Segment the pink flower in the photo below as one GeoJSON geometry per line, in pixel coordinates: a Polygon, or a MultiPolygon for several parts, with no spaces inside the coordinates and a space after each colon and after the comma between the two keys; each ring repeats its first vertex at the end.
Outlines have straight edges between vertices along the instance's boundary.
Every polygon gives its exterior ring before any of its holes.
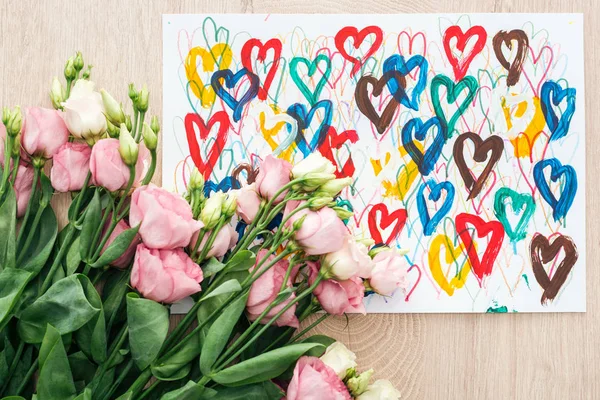
{"type": "Polygon", "coordinates": [[[69,132],[60,112],[56,110],[37,107],[33,107],[25,110],[25,114],[22,127],[22,131],[21,144],[26,153],[33,156],[40,156],[46,159],[52,158],[57,151],[68,141],[69,132]]]}
{"type": "MultiPolygon", "coordinates": [[[[328,207],[324,207],[317,211],[312,211],[308,209],[304,209],[293,214],[286,223],[287,228],[291,228],[295,222],[305,216],[305,218],[299,230],[295,232],[295,239],[304,249],[307,255],[319,255],[333,252],[340,249],[344,245],[344,240],[348,234],[346,227],[335,211],[328,207]]],[[[306,204],[306,202],[297,202],[291,201],[286,204],[284,215],[284,219],[295,209],[306,204]]]]}
{"type": "Polygon", "coordinates": [[[297,361],[292,378],[287,390],[287,400],[351,400],[350,393],[342,381],[337,375],[333,369],[329,367],[322,361],[316,357],[303,356],[297,361]]]}
{"type": "MultiPolygon", "coordinates": [[[[119,152],[119,139],[108,138],[100,140],[92,147],[90,162],[90,168],[94,184],[100,186],[104,187],[110,191],[116,191],[127,187],[130,176],[129,168],[123,161],[119,152]]],[[[136,164],[135,178],[135,182],[139,183],[143,175],[145,167],[145,162],[148,152],[143,145],[140,145],[139,150],[138,160],[136,164]]]]}
{"type": "MultiPolygon", "coordinates": [[[[248,314],[248,318],[252,321],[257,319],[276,298],[279,293],[285,278],[289,263],[287,260],[280,260],[262,274],[252,285],[250,290],[246,309],[248,314]]],[[[288,326],[298,328],[299,322],[295,314],[296,309],[296,305],[293,305],[280,316],[274,323],[277,326],[288,326]]],[[[290,297],[270,310],[261,321],[261,323],[266,323],[292,301],[296,298],[294,293],[290,297]]],[[[257,255],[257,264],[252,268],[254,269],[258,264],[267,254],[267,250],[260,250],[257,255]]],[[[272,254],[260,267],[261,271],[268,266],[274,257],[272,254]]],[[[291,279],[288,279],[283,288],[292,286],[291,279]]]]}
{"type": "MultiPolygon", "coordinates": [[[[266,199],[271,200],[282,187],[290,182],[290,177],[292,166],[290,163],[284,160],[276,158],[269,154],[261,164],[255,183],[256,183],[256,189],[261,196],[266,199]]],[[[274,202],[275,204],[281,202],[287,193],[287,189],[277,197],[274,202]]]]}
{"type": "MultiPolygon", "coordinates": [[[[216,236],[210,249],[207,253],[205,259],[213,257],[219,258],[225,255],[228,250],[234,247],[237,242],[238,234],[234,228],[230,225],[226,223],[219,231],[216,236]]],[[[213,231],[209,231],[204,234],[201,242],[198,246],[198,253],[199,255],[213,231]]],[[[194,250],[199,235],[199,231],[196,231],[193,235],[190,244],[190,249],[194,250]]]]}
{"type": "MultiPolygon", "coordinates": [[[[363,302],[364,296],[364,287],[363,282],[359,277],[355,276],[347,280],[339,281],[331,279],[322,281],[313,292],[324,310],[328,313],[334,315],[342,315],[345,313],[360,313],[365,314],[366,312],[363,302]]],[[[309,282],[312,284],[317,277],[320,266],[315,263],[308,263],[310,270],[309,282]]]]}
{"type": "Polygon", "coordinates": [[[165,250],[149,249],[143,244],[138,244],[136,251],[135,258],[131,274],[131,285],[139,291],[144,297],[158,302],[169,303],[174,303],[201,290],[200,284],[203,279],[202,269],[181,249],[165,250]]]}
{"type": "Polygon", "coordinates": [[[62,146],[54,156],[53,163],[50,175],[52,186],[59,192],[77,191],[82,189],[89,170],[89,162],[92,150],[87,144],[78,142],[67,142],[62,146]]]}
{"type": "MultiPolygon", "coordinates": [[[[121,256],[111,263],[112,266],[119,268],[127,268],[129,265],[135,254],[137,245],[140,243],[141,239],[138,233],[134,239],[126,250],[121,256]]],[[[102,254],[106,250],[121,233],[130,228],[130,227],[124,220],[120,220],[113,231],[110,235],[101,252],[102,254]]],[[[104,228],[102,233],[103,237],[110,224],[110,219],[107,224],[104,228]]]]}
{"type": "Polygon", "coordinates": [[[150,248],[161,249],[173,249],[179,247],[184,247],[188,245],[193,234],[202,227],[201,223],[193,219],[192,211],[190,205],[180,196],[152,184],[135,189],[131,197],[131,206],[129,220],[132,227],[140,224],[139,233],[145,245],[150,248]]]}
{"type": "Polygon", "coordinates": [[[393,250],[388,250],[377,253],[373,259],[375,266],[372,271],[369,281],[369,285],[379,294],[388,296],[392,294],[396,288],[402,288],[406,289],[408,286],[406,261],[403,256],[393,250]]]}
{"type": "Polygon", "coordinates": [[[32,187],[34,175],[33,167],[30,167],[23,164],[18,166],[14,187],[16,197],[17,205],[17,217],[21,217],[25,215],[28,203],[31,196],[32,191],[32,187]]]}
{"type": "Polygon", "coordinates": [[[374,265],[373,261],[368,254],[368,249],[364,244],[357,242],[351,235],[346,234],[343,241],[343,245],[335,251],[331,252],[324,257],[324,262],[330,274],[338,280],[346,280],[358,275],[363,278],[369,278],[374,265]]]}
{"type": "Polygon", "coordinates": [[[242,187],[238,192],[237,195],[237,207],[236,211],[239,217],[243,220],[248,224],[252,223],[256,216],[259,210],[261,204],[261,200],[258,194],[255,183],[242,187]]]}

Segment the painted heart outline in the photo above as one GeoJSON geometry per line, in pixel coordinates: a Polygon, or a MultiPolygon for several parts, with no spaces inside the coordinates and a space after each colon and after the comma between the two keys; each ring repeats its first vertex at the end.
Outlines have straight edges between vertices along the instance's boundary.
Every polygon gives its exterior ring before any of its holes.
{"type": "Polygon", "coordinates": [[[423,227],[423,234],[426,236],[430,236],[434,233],[437,226],[449,212],[451,210],[455,196],[455,189],[450,181],[444,181],[437,184],[433,179],[429,179],[422,184],[417,195],[417,208],[420,220],[423,227]],[[434,215],[430,217],[425,196],[425,189],[429,189],[428,200],[436,202],[440,200],[443,191],[446,191],[446,196],[442,204],[434,215]]]}
{"type": "Polygon", "coordinates": [[[323,54],[319,54],[312,62],[303,57],[295,57],[290,60],[289,67],[290,75],[293,81],[303,95],[312,107],[314,105],[319,101],[320,95],[328,80],[332,70],[331,61],[327,55],[323,54]],[[298,65],[302,64],[306,66],[308,70],[307,74],[310,79],[318,70],[318,64],[325,61],[326,67],[315,87],[314,91],[311,91],[308,86],[299,75],[298,70],[298,65]]]}
{"type": "Polygon", "coordinates": [[[442,39],[445,53],[453,69],[455,79],[458,81],[464,78],[472,61],[483,49],[487,40],[487,31],[481,26],[473,26],[463,33],[461,26],[455,25],[446,29],[442,39]],[[453,52],[450,46],[450,42],[452,38],[457,38],[456,48],[462,53],[463,57],[459,59],[453,52]],[[475,44],[469,53],[465,55],[464,52],[469,41],[472,37],[477,37],[475,44]]]}
{"type": "Polygon", "coordinates": [[[369,96],[368,91],[368,86],[373,86],[372,95],[379,98],[383,93],[383,89],[388,85],[389,80],[396,80],[397,83],[395,87],[399,90],[403,92],[406,84],[405,78],[397,71],[393,70],[383,74],[380,79],[370,75],[365,75],[360,78],[355,89],[354,95],[358,109],[368,118],[375,127],[379,134],[383,135],[391,125],[394,115],[400,104],[397,100],[399,96],[397,92],[391,94],[387,104],[381,114],[378,113],[369,96]]]}
{"type": "Polygon", "coordinates": [[[234,74],[230,69],[220,70],[214,73],[211,79],[211,84],[215,92],[233,111],[233,121],[238,122],[241,118],[245,106],[253,99],[257,96],[260,84],[259,77],[245,68],[243,68],[234,74]],[[221,79],[223,79],[227,88],[233,89],[244,76],[248,78],[250,85],[246,92],[242,96],[239,100],[226,91],[222,85],[221,79]]]}
{"type": "Polygon", "coordinates": [[[466,76],[456,84],[448,77],[442,74],[438,74],[432,79],[430,87],[431,100],[433,105],[435,114],[442,123],[444,128],[447,139],[451,138],[454,133],[456,124],[460,118],[465,112],[474,99],[478,88],[478,81],[472,76],[466,76]],[[457,109],[448,120],[441,105],[439,90],[440,86],[445,86],[447,90],[446,97],[446,101],[450,104],[457,102],[458,97],[461,92],[466,89],[468,93],[463,101],[459,104],[457,109]]]}
{"type": "Polygon", "coordinates": [[[266,64],[267,53],[272,50],[273,56],[273,60],[264,79],[261,83],[258,93],[258,98],[261,100],[267,100],[267,95],[279,66],[281,60],[282,42],[277,38],[273,38],[268,40],[263,44],[261,40],[254,38],[247,41],[243,46],[241,52],[241,57],[242,65],[249,71],[258,76],[257,71],[254,71],[252,53],[254,48],[258,49],[255,60],[266,64]]]}
{"type": "MultiPolygon", "coordinates": [[[[305,105],[300,103],[293,104],[287,109],[286,113],[292,117],[297,121],[297,134],[295,140],[297,146],[305,158],[322,145],[326,138],[332,119],[333,106],[331,100],[321,100],[313,105],[309,111],[305,105]],[[305,131],[311,124],[316,115],[316,112],[320,109],[324,110],[324,116],[319,127],[314,134],[310,142],[306,140],[306,136],[305,131]]],[[[288,132],[290,127],[288,124],[288,132]]]]}
{"type": "Polygon", "coordinates": [[[571,165],[563,165],[557,158],[551,158],[537,162],[533,170],[534,180],[543,199],[550,205],[553,210],[553,217],[555,221],[558,221],[566,216],[573,203],[577,190],[578,184],[576,171],[571,165]],[[551,169],[550,178],[551,182],[557,182],[560,178],[564,176],[565,180],[558,200],[552,192],[549,184],[544,175],[544,169],[548,167],[551,169]]]}
{"type": "Polygon", "coordinates": [[[401,130],[401,138],[402,144],[414,162],[416,163],[420,173],[424,176],[428,175],[433,171],[438,160],[442,152],[443,147],[446,142],[444,131],[442,125],[437,117],[433,117],[424,122],[419,118],[414,118],[408,121],[401,130]],[[415,145],[415,140],[422,142],[425,141],[428,131],[437,127],[437,131],[434,135],[433,143],[423,152],[415,145]]]}
{"type": "Polygon", "coordinates": [[[406,209],[398,209],[390,213],[387,206],[383,203],[377,203],[369,210],[368,217],[368,225],[371,237],[375,242],[377,244],[383,244],[390,245],[391,242],[396,239],[401,232],[406,222],[408,214],[406,209]],[[381,233],[380,228],[384,230],[393,224],[394,226],[388,238],[384,241],[381,233]],[[377,222],[377,217],[380,213],[380,222],[377,222]]]}
{"type": "Polygon", "coordinates": [[[349,76],[354,77],[359,72],[364,63],[379,49],[383,41],[383,32],[380,27],[373,25],[364,28],[360,31],[355,27],[351,26],[347,26],[341,29],[335,36],[335,43],[336,47],[342,56],[354,65],[349,76]],[[366,38],[370,34],[375,35],[375,39],[361,59],[353,57],[348,53],[345,47],[346,42],[350,37],[354,41],[353,45],[355,49],[359,48],[366,38]]]}
{"type": "Polygon", "coordinates": [[[212,116],[207,123],[197,113],[190,113],[186,115],[184,122],[189,153],[196,167],[202,173],[205,180],[208,180],[226,144],[230,123],[228,114],[224,111],[219,111],[212,116]],[[216,138],[212,146],[207,152],[207,160],[202,159],[200,146],[196,134],[195,127],[199,128],[199,136],[203,141],[207,141],[210,132],[215,124],[219,125],[216,138]]]}
{"type": "Polygon", "coordinates": [[[408,88],[401,91],[395,79],[389,80],[387,84],[390,92],[396,96],[396,100],[405,106],[416,111],[419,111],[420,97],[426,88],[429,65],[426,59],[420,55],[415,55],[406,60],[403,55],[396,54],[391,56],[384,61],[383,68],[384,74],[393,71],[397,71],[405,77],[409,75],[412,70],[419,69],[419,74],[415,86],[411,89],[409,97],[408,88]]]}
{"type": "Polygon", "coordinates": [[[527,49],[529,46],[529,39],[526,33],[520,29],[516,29],[508,32],[501,30],[495,35],[492,41],[493,49],[497,59],[504,68],[508,71],[507,80],[507,86],[510,87],[515,85],[519,80],[525,59],[527,56],[527,49]],[[516,42],[516,54],[512,63],[507,59],[503,52],[502,45],[503,43],[509,50],[513,50],[513,41],[516,42]]]}
{"type": "Polygon", "coordinates": [[[547,124],[551,134],[550,140],[557,140],[562,138],[567,135],[570,126],[571,120],[575,112],[576,106],[576,88],[562,88],[559,83],[549,80],[542,85],[540,97],[542,110],[547,124]],[[566,98],[567,103],[566,108],[559,119],[552,105],[557,106],[566,98]]]}
{"type": "Polygon", "coordinates": [[[515,243],[526,238],[528,225],[535,211],[535,203],[533,197],[527,193],[519,193],[508,187],[502,187],[496,192],[494,202],[494,213],[496,217],[502,224],[508,237],[515,243]],[[510,198],[512,211],[517,215],[521,215],[514,229],[508,220],[507,213],[507,201],[510,198]]]}

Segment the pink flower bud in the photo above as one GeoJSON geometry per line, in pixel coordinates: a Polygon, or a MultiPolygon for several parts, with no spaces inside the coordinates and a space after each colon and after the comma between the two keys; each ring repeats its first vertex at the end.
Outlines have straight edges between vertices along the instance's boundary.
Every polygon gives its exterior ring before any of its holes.
{"type": "Polygon", "coordinates": [[[50,175],[52,185],[56,191],[63,192],[76,191],[82,189],[89,170],[89,163],[92,150],[87,144],[78,142],[67,142],[62,146],[54,156],[53,160],[53,164],[50,175]]]}
{"type": "Polygon", "coordinates": [[[22,131],[21,144],[26,153],[32,156],[40,156],[46,159],[52,158],[57,151],[68,141],[69,132],[60,112],[56,110],[37,107],[32,107],[25,110],[25,118],[23,122],[22,131]]]}
{"type": "MultiPolygon", "coordinates": [[[[256,189],[261,196],[270,201],[282,187],[290,182],[290,177],[292,166],[289,162],[269,155],[265,159],[261,164],[259,172],[256,178],[256,189]]],[[[285,191],[279,195],[275,201],[277,203],[282,201],[288,191],[285,191]]]]}

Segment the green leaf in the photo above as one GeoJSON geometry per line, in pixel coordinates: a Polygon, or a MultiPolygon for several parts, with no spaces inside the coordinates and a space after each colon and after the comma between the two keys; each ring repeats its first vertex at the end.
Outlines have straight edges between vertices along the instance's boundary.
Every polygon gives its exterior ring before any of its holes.
{"type": "Polygon", "coordinates": [[[4,326],[5,322],[9,319],[13,309],[19,297],[25,288],[31,276],[30,272],[25,271],[18,269],[4,269],[0,274],[0,329],[4,326]]]}
{"type": "Polygon", "coordinates": [[[184,386],[178,389],[164,394],[159,400],[207,400],[212,398],[216,396],[217,392],[212,389],[204,387],[193,381],[188,381],[184,386]]]}
{"type": "Polygon", "coordinates": [[[95,243],[92,244],[96,230],[98,229],[101,221],[102,213],[101,201],[100,197],[100,193],[97,189],[85,212],[80,237],[80,255],[82,260],[86,261],[89,253],[93,250],[95,250],[95,243]]]}
{"type": "Polygon", "coordinates": [[[129,247],[135,238],[139,230],[139,226],[128,229],[119,234],[111,244],[101,255],[95,263],[91,264],[91,267],[96,268],[102,267],[108,265],[122,256],[129,247]]]}
{"type": "Polygon", "coordinates": [[[100,309],[92,305],[87,297],[81,282],[88,284],[89,280],[85,275],[76,274],[65,278],[52,285],[49,290],[21,313],[18,325],[18,331],[21,339],[27,343],[40,343],[44,336],[46,324],[50,324],[62,335],[78,330],[99,313],[100,309]]]}
{"type": "Polygon", "coordinates": [[[245,271],[252,267],[255,263],[256,257],[254,253],[248,250],[242,250],[237,253],[227,262],[226,267],[226,271],[231,272],[241,271],[245,271]]]}
{"type": "Polygon", "coordinates": [[[225,268],[225,264],[224,264],[219,261],[214,257],[211,257],[202,267],[203,275],[204,279],[214,275],[219,272],[223,269],[225,268]]]}
{"type": "Polygon", "coordinates": [[[191,366],[191,362],[200,354],[201,346],[199,336],[197,335],[189,339],[185,344],[183,348],[173,355],[166,359],[160,359],[152,365],[152,372],[155,377],[160,380],[167,381],[178,380],[185,376],[189,373],[191,366]]]}
{"type": "Polygon", "coordinates": [[[97,368],[95,364],[91,362],[88,358],[81,350],[77,352],[69,355],[68,358],[70,367],[75,381],[83,381],[87,384],[93,380],[94,376],[97,368]]]}
{"type": "Polygon", "coordinates": [[[65,272],[66,276],[69,276],[76,272],[81,262],[81,257],[79,247],[80,247],[79,236],[77,236],[70,246],[65,258],[65,272]]]}
{"type": "Polygon", "coordinates": [[[316,343],[320,344],[324,346],[324,348],[317,348],[313,349],[305,354],[309,356],[318,357],[322,356],[326,349],[328,347],[336,341],[336,340],[328,336],[324,335],[314,335],[309,337],[302,340],[298,341],[298,343],[316,343]]]}
{"type": "Polygon", "coordinates": [[[92,392],[90,388],[85,388],[83,392],[74,399],[76,400],[92,400],[92,392]]]}
{"type": "Polygon", "coordinates": [[[131,400],[133,397],[133,392],[126,392],[126,393],[117,398],[116,400],[131,400]]]}
{"type": "Polygon", "coordinates": [[[62,340],[60,332],[49,324],[40,347],[39,358],[39,377],[37,383],[37,393],[40,399],[45,400],[63,400],[72,399],[76,396],[76,391],[68,359],[62,340]]]}
{"type": "Polygon", "coordinates": [[[9,339],[7,333],[4,338],[4,344],[3,349],[0,353],[0,382],[5,382],[7,376],[15,354],[15,350],[12,345],[9,339]]]}
{"type": "Polygon", "coordinates": [[[269,381],[260,383],[236,387],[227,387],[218,389],[217,391],[219,399],[237,400],[279,400],[285,397],[285,393],[276,385],[269,381]]]}
{"type": "MultiPolygon", "coordinates": [[[[68,210],[68,217],[69,221],[74,222],[79,219],[79,215],[75,215],[75,210],[77,206],[77,202],[80,196],[82,196],[81,192],[74,197],[68,210]]],[[[80,210],[78,211],[84,210],[89,203],[94,197],[96,191],[92,190],[86,190],[81,201],[80,206],[80,210]]]]}
{"type": "Polygon", "coordinates": [[[239,386],[266,381],[274,378],[285,372],[288,367],[297,361],[297,359],[312,349],[325,346],[317,343],[298,343],[276,349],[239,363],[212,375],[212,379],[216,382],[225,386],[239,386]]]}
{"type": "Polygon", "coordinates": [[[26,400],[26,399],[20,396],[8,396],[1,399],[2,400],[26,400]]]}
{"type": "Polygon", "coordinates": [[[9,187],[4,201],[0,207],[0,268],[14,268],[15,264],[16,246],[16,214],[17,210],[15,193],[12,187],[9,187]]]}
{"type": "Polygon", "coordinates": [[[129,293],[126,300],[127,304],[127,318],[129,326],[129,342],[133,360],[140,370],[144,370],[148,366],[155,360],[168,332],[169,324],[169,314],[167,308],[157,302],[147,299],[140,298],[136,293],[129,293]]]}
{"type": "Polygon", "coordinates": [[[241,291],[242,287],[238,281],[234,279],[232,279],[225,282],[215,289],[203,297],[202,297],[200,301],[205,301],[213,297],[217,296],[241,291]]]}
{"type": "Polygon", "coordinates": [[[225,308],[221,315],[215,321],[210,328],[203,344],[200,359],[200,368],[203,374],[207,376],[210,375],[213,365],[227,344],[234,328],[246,306],[247,294],[237,299],[225,308]]]}
{"type": "Polygon", "coordinates": [[[7,393],[11,393],[15,392],[25,377],[32,363],[33,359],[33,347],[27,346],[20,359],[17,365],[14,373],[5,392],[7,393]]]}
{"type": "Polygon", "coordinates": [[[110,322],[116,320],[116,316],[112,316],[120,311],[122,303],[124,303],[126,294],[129,289],[130,270],[123,271],[113,267],[108,273],[108,277],[105,282],[102,292],[103,302],[103,306],[106,320],[110,322]]]}
{"type": "Polygon", "coordinates": [[[100,310],[88,323],[75,332],[75,338],[81,350],[90,358],[94,361],[99,364],[106,360],[107,343],[105,317],[100,296],[95,288],[88,279],[82,279],[83,275],[80,275],[80,280],[87,299],[92,306],[100,310]]]}
{"type": "Polygon", "coordinates": [[[36,276],[46,263],[52,252],[58,232],[58,226],[56,216],[51,207],[47,207],[43,210],[40,222],[35,231],[35,238],[32,244],[26,252],[26,255],[19,268],[32,272],[36,276]]]}

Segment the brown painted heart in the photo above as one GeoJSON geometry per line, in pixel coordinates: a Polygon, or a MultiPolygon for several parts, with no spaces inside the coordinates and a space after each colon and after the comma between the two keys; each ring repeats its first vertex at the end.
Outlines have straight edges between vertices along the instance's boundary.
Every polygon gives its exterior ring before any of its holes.
{"type": "Polygon", "coordinates": [[[514,86],[519,80],[523,66],[523,63],[527,55],[526,51],[529,45],[529,40],[527,34],[522,30],[516,29],[508,32],[504,31],[500,31],[493,37],[493,47],[496,57],[502,66],[508,71],[507,80],[507,86],[514,86]],[[506,58],[502,50],[502,44],[504,43],[508,49],[512,51],[513,47],[513,41],[516,42],[516,55],[512,63],[506,58]]]}
{"type": "Polygon", "coordinates": [[[493,135],[484,140],[478,135],[472,132],[465,132],[458,137],[454,145],[453,152],[454,159],[465,185],[469,192],[468,200],[475,198],[481,191],[485,183],[493,168],[500,158],[504,148],[504,142],[499,136],[493,135]],[[476,179],[466,163],[464,156],[465,140],[469,140],[474,144],[475,148],[473,158],[474,162],[483,162],[487,160],[487,164],[478,178],[476,179]],[[488,160],[488,152],[492,152],[491,153],[488,160]]]}
{"type": "Polygon", "coordinates": [[[385,73],[379,80],[375,76],[366,75],[361,77],[356,86],[355,93],[355,98],[358,109],[374,124],[379,134],[383,134],[390,126],[396,110],[400,106],[400,101],[405,94],[406,80],[398,71],[393,70],[385,73]],[[368,86],[373,86],[372,94],[375,98],[381,96],[383,90],[391,79],[395,79],[397,83],[396,87],[398,87],[397,93],[391,93],[391,97],[380,116],[379,115],[369,96],[368,90],[368,86]]]}
{"type": "Polygon", "coordinates": [[[533,272],[537,281],[544,290],[541,300],[542,305],[553,300],[557,295],[560,289],[565,282],[569,275],[578,258],[578,252],[575,244],[570,237],[559,234],[551,243],[546,237],[541,234],[537,233],[533,238],[530,245],[530,253],[533,272]],[[556,268],[551,278],[543,265],[553,261],[562,249],[565,255],[562,261],[556,268]]]}
{"type": "Polygon", "coordinates": [[[241,173],[244,172],[246,173],[246,181],[248,185],[254,183],[258,174],[258,168],[254,169],[250,164],[246,163],[242,163],[235,168],[232,172],[231,175],[238,187],[242,186],[240,181],[241,173]]]}

